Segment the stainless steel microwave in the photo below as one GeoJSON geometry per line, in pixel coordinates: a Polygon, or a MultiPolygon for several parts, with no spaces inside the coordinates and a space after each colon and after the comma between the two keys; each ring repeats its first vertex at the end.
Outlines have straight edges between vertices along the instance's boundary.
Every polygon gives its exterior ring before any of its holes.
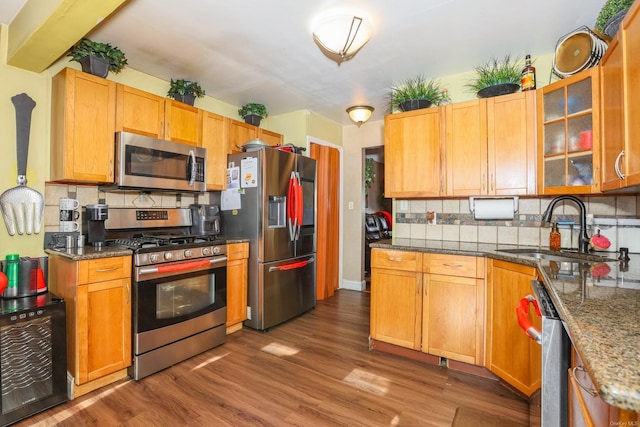
{"type": "Polygon", "coordinates": [[[189,145],[126,132],[116,132],[116,164],[115,177],[117,186],[123,188],[132,188],[202,192],[206,191],[206,149],[189,145]]]}

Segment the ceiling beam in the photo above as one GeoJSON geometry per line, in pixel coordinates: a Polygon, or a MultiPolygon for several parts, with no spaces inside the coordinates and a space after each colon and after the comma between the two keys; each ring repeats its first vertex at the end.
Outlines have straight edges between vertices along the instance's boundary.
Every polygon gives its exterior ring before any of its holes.
{"type": "Polygon", "coordinates": [[[86,35],[104,19],[128,0],[28,0],[9,27],[7,64],[16,67],[35,72],[42,72],[68,51],[70,47],[86,35]]]}

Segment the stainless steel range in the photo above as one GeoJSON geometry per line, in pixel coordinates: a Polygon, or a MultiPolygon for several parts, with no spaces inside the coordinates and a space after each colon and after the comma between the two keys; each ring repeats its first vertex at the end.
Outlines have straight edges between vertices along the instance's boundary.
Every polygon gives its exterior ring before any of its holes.
{"type": "Polygon", "coordinates": [[[191,209],[176,208],[162,209],[110,208],[108,219],[104,222],[107,245],[123,245],[133,250],[132,284],[133,294],[132,315],[133,363],[129,371],[130,376],[138,380],[225,342],[226,336],[226,242],[215,235],[191,235],[191,209]]]}

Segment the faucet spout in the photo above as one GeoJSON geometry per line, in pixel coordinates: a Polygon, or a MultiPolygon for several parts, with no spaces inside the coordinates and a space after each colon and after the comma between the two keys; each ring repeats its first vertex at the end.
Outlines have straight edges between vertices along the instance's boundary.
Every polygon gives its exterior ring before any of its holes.
{"type": "Polygon", "coordinates": [[[580,211],[580,224],[579,247],[579,253],[588,253],[589,251],[590,238],[587,233],[586,208],[585,204],[577,197],[570,195],[562,195],[564,196],[559,196],[553,199],[542,216],[542,222],[549,223],[555,206],[561,201],[572,201],[577,205],[580,211]]]}

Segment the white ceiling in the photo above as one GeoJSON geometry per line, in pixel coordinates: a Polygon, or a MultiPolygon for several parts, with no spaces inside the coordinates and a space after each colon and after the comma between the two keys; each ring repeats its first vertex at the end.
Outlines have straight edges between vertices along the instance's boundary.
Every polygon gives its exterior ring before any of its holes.
{"type": "MultiPolygon", "coordinates": [[[[305,108],[339,123],[351,124],[344,110],[355,103],[375,106],[373,120],[381,119],[388,110],[389,86],[419,74],[435,78],[466,72],[493,57],[500,58],[507,54],[520,58],[529,52],[533,57],[553,52],[558,38],[585,24],[592,29],[604,0],[539,0],[532,2],[504,0],[270,0],[225,1],[221,0],[131,0],[87,37],[95,40],[108,42],[124,51],[131,68],[166,80],[180,78],[199,82],[209,96],[239,106],[249,102],[264,103],[272,116],[305,108]],[[314,18],[329,11],[345,10],[353,14],[371,19],[374,29],[372,40],[352,59],[339,66],[324,56],[313,42],[311,25],[314,18]]],[[[26,0],[1,0],[0,5],[0,23],[9,23],[26,0]]]]}

